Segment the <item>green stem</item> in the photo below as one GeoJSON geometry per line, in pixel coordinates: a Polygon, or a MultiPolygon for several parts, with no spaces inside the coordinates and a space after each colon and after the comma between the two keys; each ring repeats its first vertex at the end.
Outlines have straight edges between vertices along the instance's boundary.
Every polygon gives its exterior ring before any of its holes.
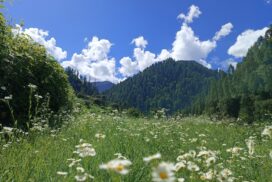
{"type": "Polygon", "coordinates": [[[16,121],[14,115],[13,110],[10,105],[9,102],[10,101],[6,101],[7,104],[10,112],[11,114],[12,119],[13,123],[13,126],[14,124],[15,128],[19,128],[18,127],[17,119],[16,121]]]}
{"type": "Polygon", "coordinates": [[[30,88],[29,101],[28,116],[28,120],[27,125],[28,131],[30,128],[30,124],[32,115],[31,115],[32,101],[32,88],[30,88]]]}

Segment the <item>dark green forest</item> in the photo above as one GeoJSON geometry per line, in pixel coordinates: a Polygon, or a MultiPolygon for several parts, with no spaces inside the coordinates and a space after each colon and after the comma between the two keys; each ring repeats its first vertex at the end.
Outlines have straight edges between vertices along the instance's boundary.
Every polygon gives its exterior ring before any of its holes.
{"type": "Polygon", "coordinates": [[[226,72],[222,71],[214,71],[207,69],[193,61],[189,62],[181,61],[176,62],[171,59],[154,65],[135,76],[123,82],[106,92],[107,97],[110,101],[118,104],[124,107],[129,107],[136,108],[144,112],[148,112],[156,109],[163,108],[169,109],[170,113],[179,112],[187,114],[207,114],[211,116],[215,116],[219,119],[228,117],[237,118],[242,121],[250,123],[256,120],[271,118],[272,110],[272,27],[270,27],[265,36],[259,38],[257,42],[251,47],[246,56],[238,65],[236,69],[231,65],[226,72]]]}
{"type": "Polygon", "coordinates": [[[70,83],[76,93],[80,95],[87,95],[91,96],[92,95],[96,95],[98,94],[98,90],[95,86],[95,84],[90,82],[87,78],[88,77],[80,76],[78,71],[73,69],[69,67],[65,70],[65,71],[68,76],[69,83],[70,83]]]}
{"type": "Polygon", "coordinates": [[[260,37],[256,43],[249,50],[246,56],[237,66],[236,70],[232,67],[230,67],[228,73],[220,76],[218,80],[213,80],[206,97],[199,97],[195,103],[187,112],[197,113],[195,108],[200,108],[200,113],[198,110],[198,114],[208,113],[209,115],[216,114],[220,117],[234,117],[250,123],[255,120],[259,120],[267,117],[271,117],[272,111],[272,26],[266,33],[264,37],[260,37]]]}
{"type": "Polygon", "coordinates": [[[124,108],[131,107],[138,109],[143,112],[146,113],[150,111],[162,108],[167,108],[169,113],[172,113],[186,107],[191,104],[195,97],[202,92],[204,92],[208,89],[209,83],[212,78],[216,79],[218,76],[217,72],[204,67],[194,61],[175,61],[169,58],[168,60],[155,64],[133,77],[128,79],[114,87],[105,93],[109,101],[117,104],[124,108]]]}

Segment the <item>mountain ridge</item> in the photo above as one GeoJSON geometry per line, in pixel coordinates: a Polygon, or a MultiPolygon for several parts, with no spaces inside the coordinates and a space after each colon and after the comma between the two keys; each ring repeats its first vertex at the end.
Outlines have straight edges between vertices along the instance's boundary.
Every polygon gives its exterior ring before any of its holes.
{"type": "Polygon", "coordinates": [[[195,96],[208,88],[210,78],[217,78],[217,71],[211,70],[194,61],[174,61],[173,59],[169,59],[155,64],[134,76],[114,86],[109,90],[105,92],[107,99],[112,102],[116,103],[122,107],[130,107],[139,109],[143,112],[147,112],[161,108],[169,109],[169,112],[174,112],[184,108],[191,104],[195,96]]]}

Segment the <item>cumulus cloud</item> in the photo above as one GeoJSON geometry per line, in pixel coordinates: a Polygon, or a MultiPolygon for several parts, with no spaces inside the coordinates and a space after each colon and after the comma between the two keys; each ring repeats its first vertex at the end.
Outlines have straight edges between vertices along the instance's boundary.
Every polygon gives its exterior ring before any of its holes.
{"type": "Polygon", "coordinates": [[[189,9],[189,12],[186,14],[188,15],[186,15],[182,13],[179,16],[178,14],[178,19],[184,20],[185,23],[192,23],[194,18],[198,18],[201,14],[202,13],[199,8],[200,7],[194,6],[196,5],[191,5],[189,9]]]}
{"type": "Polygon", "coordinates": [[[159,54],[157,58],[159,62],[160,61],[167,60],[165,59],[171,58],[171,54],[168,50],[164,49],[163,48],[160,54],[159,54]]]}
{"type": "Polygon", "coordinates": [[[22,35],[26,35],[30,37],[34,41],[42,45],[46,48],[47,52],[57,60],[60,61],[67,58],[67,52],[63,50],[59,47],[57,45],[56,39],[53,37],[49,38],[49,32],[41,29],[35,28],[27,28],[25,29],[20,26],[21,25],[16,25],[16,27],[12,30],[15,35],[19,35],[18,34],[22,35]]]}
{"type": "Polygon", "coordinates": [[[132,40],[132,43],[136,44],[133,52],[133,56],[134,60],[132,58],[128,57],[123,57],[120,61],[121,67],[119,68],[119,72],[121,73],[124,78],[129,77],[134,75],[140,71],[142,71],[153,64],[164,60],[170,57],[171,56],[169,51],[165,49],[163,49],[159,55],[157,55],[149,51],[144,50],[147,44],[148,46],[148,41],[142,36],[139,37],[132,40]]]}
{"type": "Polygon", "coordinates": [[[211,40],[201,41],[194,33],[194,32],[191,27],[190,28],[187,24],[183,24],[180,30],[176,34],[176,38],[172,45],[173,46],[171,56],[176,60],[194,60],[200,62],[205,65],[209,67],[210,67],[210,65],[204,61],[208,55],[216,46],[216,42],[211,40]]]}
{"type": "Polygon", "coordinates": [[[245,56],[246,56],[247,53],[250,47],[254,45],[254,44],[260,36],[264,36],[266,31],[269,29],[266,26],[265,28],[257,30],[254,30],[250,29],[245,31],[238,36],[236,41],[234,45],[231,46],[228,50],[228,54],[233,56],[237,58],[241,58],[245,56]]]}
{"type": "Polygon", "coordinates": [[[188,24],[184,23],[181,27],[181,28],[176,34],[176,38],[172,45],[172,49],[171,56],[176,60],[194,60],[205,66],[209,68],[211,68],[211,64],[209,64],[206,60],[211,51],[215,49],[217,45],[217,41],[218,41],[223,37],[228,35],[231,31],[233,27],[234,26],[230,23],[223,25],[219,31],[215,33],[215,36],[210,40],[206,40],[202,41],[197,35],[196,36],[193,30],[188,24]]]}
{"type": "Polygon", "coordinates": [[[135,74],[139,71],[138,64],[136,61],[131,61],[133,60],[129,57],[123,57],[120,61],[121,67],[119,68],[119,72],[125,77],[129,77],[134,75],[135,74]]]}
{"type": "Polygon", "coordinates": [[[178,61],[181,60],[185,61],[188,60],[194,60],[203,65],[209,68],[211,68],[211,64],[209,64],[206,60],[206,59],[211,52],[215,49],[217,45],[217,41],[231,33],[233,26],[230,22],[222,26],[220,30],[216,32],[213,38],[209,40],[200,40],[200,38],[196,35],[195,34],[193,30],[188,24],[189,23],[193,22],[193,18],[198,18],[201,14],[199,7],[193,5],[189,8],[189,12],[186,15],[182,13],[177,17],[184,20],[180,30],[176,33],[176,37],[175,40],[172,45],[171,57],[178,61]]]}
{"type": "Polygon", "coordinates": [[[216,41],[221,39],[221,38],[226,36],[230,34],[232,30],[233,26],[232,23],[228,23],[222,26],[220,31],[216,32],[216,33],[213,39],[216,41]]]}
{"type": "Polygon", "coordinates": [[[133,56],[135,60],[134,61],[130,58],[126,57],[122,59],[121,67],[119,70],[124,77],[135,75],[138,71],[142,71],[153,64],[167,59],[171,57],[177,61],[184,61],[193,60],[211,69],[211,64],[206,61],[209,54],[215,49],[217,45],[217,41],[231,33],[233,26],[230,22],[222,26],[220,30],[216,32],[213,38],[206,40],[202,40],[195,34],[193,30],[188,24],[193,22],[194,18],[198,18],[201,14],[199,7],[193,5],[189,8],[189,12],[186,15],[182,13],[177,17],[184,21],[180,29],[176,34],[175,40],[172,44],[172,48],[169,52],[167,49],[163,49],[160,54],[157,55],[149,51],[144,50],[148,44],[148,40],[145,40],[143,36],[133,39],[132,43],[134,43],[136,47],[134,50],[133,56]]]}
{"type": "Polygon", "coordinates": [[[111,42],[105,39],[100,39],[97,37],[93,37],[86,48],[82,50],[80,54],[76,53],[74,53],[71,59],[72,60],[62,62],[61,65],[66,68],[67,67],[71,67],[79,71],[80,75],[87,76],[91,82],[100,81],[109,81],[115,83],[119,82],[119,80],[116,76],[116,72],[115,69],[116,67],[115,58],[109,58],[108,55],[112,46],[111,42]]]}
{"type": "Polygon", "coordinates": [[[131,43],[135,44],[137,46],[135,47],[142,48],[147,48],[145,47],[149,44],[148,43],[144,38],[145,37],[141,36],[140,37],[133,39],[131,43]]]}

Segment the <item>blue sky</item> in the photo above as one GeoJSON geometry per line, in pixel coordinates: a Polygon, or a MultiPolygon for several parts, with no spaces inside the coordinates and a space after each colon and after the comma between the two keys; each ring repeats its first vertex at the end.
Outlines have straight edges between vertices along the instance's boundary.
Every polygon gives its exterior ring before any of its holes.
{"type": "MultiPolygon", "coordinates": [[[[201,14],[193,18],[192,22],[188,23],[183,30],[193,31],[193,36],[199,38],[200,43],[209,40],[214,43],[212,39],[222,26],[228,23],[232,25],[227,33],[218,40],[204,56],[198,56],[202,59],[214,69],[222,67],[229,63],[234,63],[240,60],[245,51],[241,52],[244,42],[241,40],[251,38],[254,39],[257,35],[261,35],[265,32],[264,28],[272,24],[272,4],[267,0],[185,0],[128,0],[42,0],[14,0],[13,5],[7,4],[5,12],[6,18],[14,24],[24,22],[23,30],[31,28],[36,28],[44,31],[48,31],[48,35],[44,37],[48,41],[53,37],[56,41],[55,46],[60,48],[68,54],[65,56],[61,57],[60,63],[71,61],[74,53],[81,54],[84,48],[88,50],[88,43],[93,41],[96,42],[93,46],[111,45],[103,51],[98,53],[107,55],[96,59],[87,58],[83,56],[74,57],[74,63],[65,64],[77,67],[76,60],[79,62],[88,61],[78,67],[82,74],[88,75],[102,81],[105,80],[116,82],[113,77],[121,79],[131,76],[151,64],[142,64],[137,62],[137,53],[135,56],[135,49],[141,54],[138,58],[152,59],[154,53],[156,61],[162,49],[168,50],[172,56],[171,50],[174,48],[173,43],[179,38],[175,35],[181,30],[186,19],[176,18],[182,13],[187,16],[191,9],[192,5],[198,8],[201,14]],[[131,43],[133,39],[142,36],[149,43],[146,45],[140,44],[138,46],[131,43]],[[230,46],[237,45],[233,50],[231,54],[228,53],[230,46]],[[123,61],[123,66],[119,61],[125,57],[131,58],[123,61]],[[104,61],[93,66],[91,63],[100,61],[104,61]],[[237,42],[237,37],[242,35],[240,42],[237,42]],[[115,73],[107,69],[113,69],[113,65],[115,68],[115,73]],[[111,65],[103,68],[103,64],[107,64],[111,65]],[[83,67],[94,67],[87,70],[83,67]],[[94,41],[94,35],[99,39],[94,41]],[[103,78],[103,74],[108,75],[108,77],[103,78]],[[125,69],[120,72],[122,65],[125,69]],[[100,42],[101,39],[109,42],[100,42]],[[77,59],[84,57],[84,60],[77,59]]],[[[187,49],[180,48],[181,45],[177,45],[176,51],[187,51],[187,49]]],[[[180,55],[176,58],[191,58],[190,55],[180,55]]],[[[185,39],[181,39],[175,43],[180,44],[185,39]]],[[[191,56],[195,59],[195,54],[191,56]]],[[[193,49],[192,52],[197,51],[193,49]]]]}

